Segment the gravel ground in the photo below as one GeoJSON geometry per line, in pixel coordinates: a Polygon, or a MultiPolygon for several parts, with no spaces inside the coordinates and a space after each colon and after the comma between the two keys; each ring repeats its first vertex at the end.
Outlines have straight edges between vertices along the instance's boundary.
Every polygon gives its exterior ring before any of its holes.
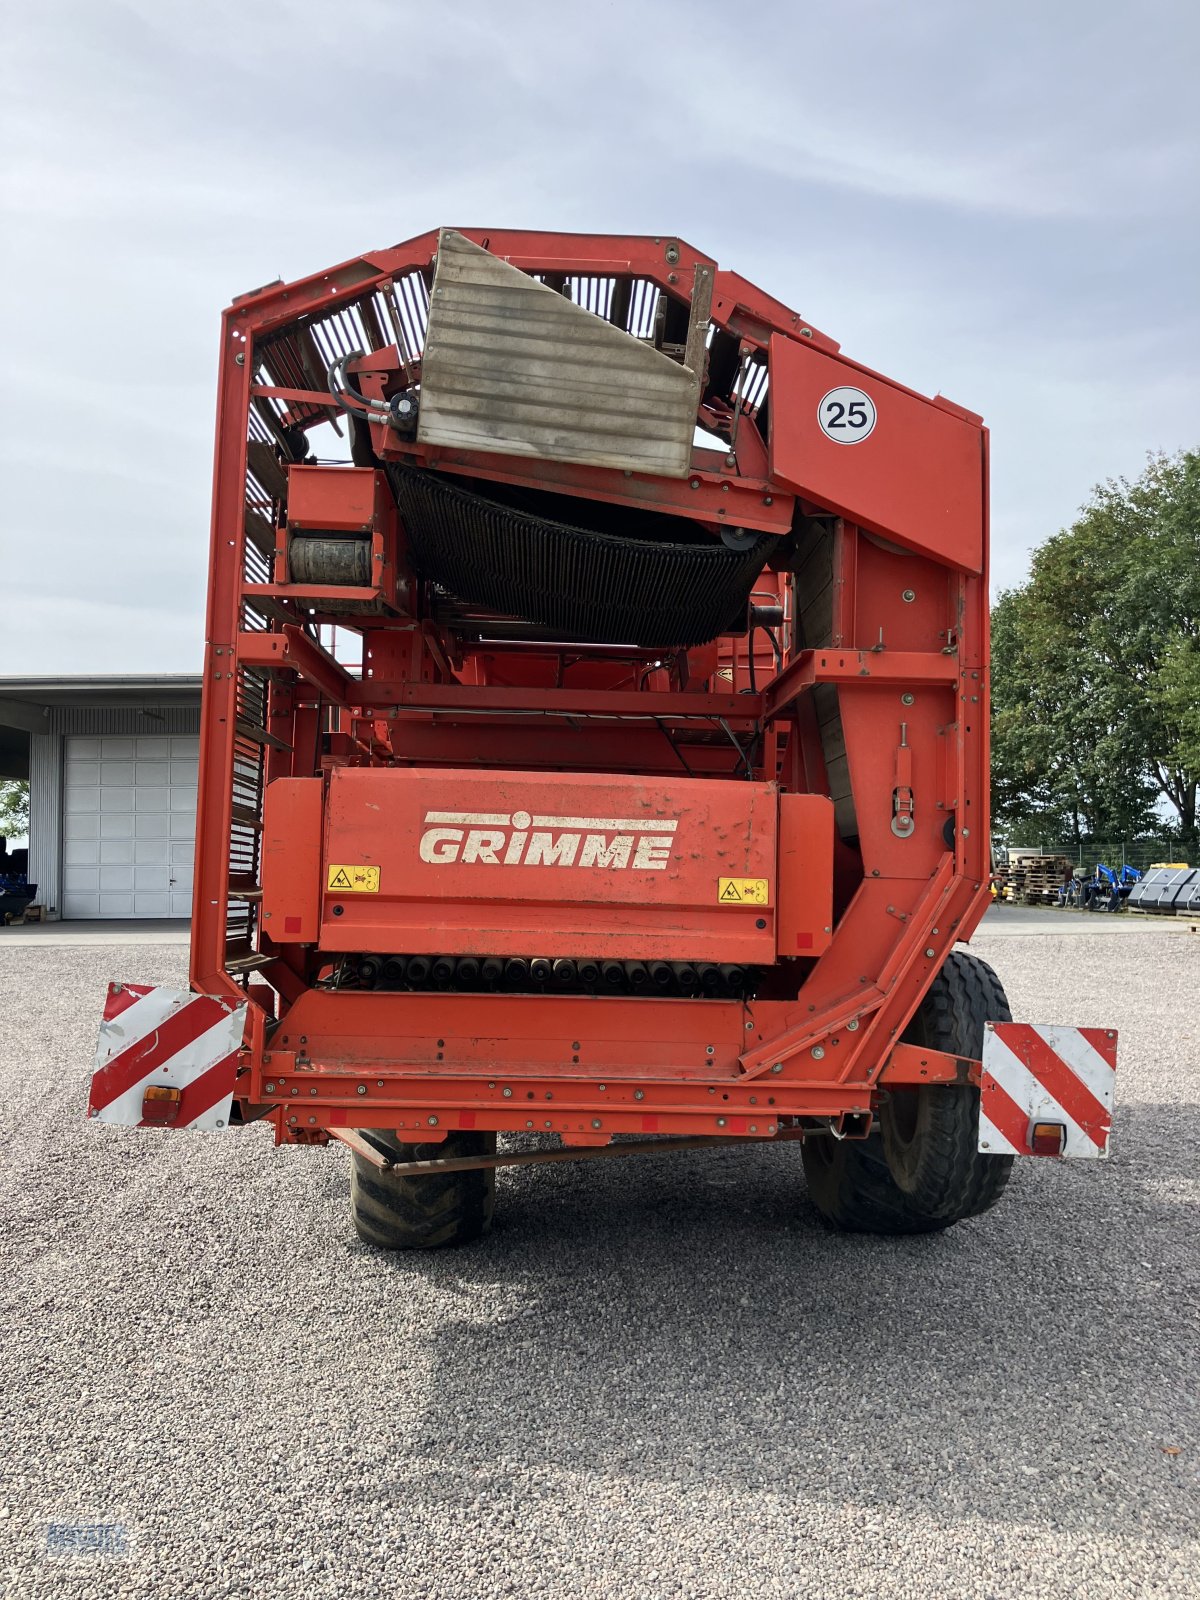
{"type": "Polygon", "coordinates": [[[502,1174],[495,1235],[473,1248],[419,1259],[372,1254],[348,1225],[348,1154],[273,1148],[266,1130],[178,1139],[86,1125],[82,1114],[104,981],[180,981],[185,953],[177,948],[0,947],[2,1172],[0,1176],[0,1439],[0,1594],[11,1596],[295,1597],[619,1596],[623,1600],[837,1597],[1101,1597],[1200,1594],[1199,1265],[1200,938],[1049,936],[977,940],[1002,974],[1018,1017],[1120,1025],[1122,1100],[1110,1163],[1021,1163],[999,1210],[941,1236],[897,1241],[830,1237],[807,1206],[795,1148],[703,1154],[502,1174]],[[128,1559],[46,1555],[48,1523],[124,1523],[132,1540],[128,1559]]]}

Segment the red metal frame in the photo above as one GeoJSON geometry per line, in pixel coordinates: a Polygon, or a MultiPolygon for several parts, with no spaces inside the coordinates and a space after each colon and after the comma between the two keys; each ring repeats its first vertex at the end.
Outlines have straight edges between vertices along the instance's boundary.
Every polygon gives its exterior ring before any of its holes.
{"type": "MultiPolygon", "coordinates": [[[[273,404],[282,423],[324,422],[332,399],[315,364],[312,327],[351,314],[376,349],[365,369],[386,384],[401,285],[429,281],[438,235],[431,233],[293,284],[273,284],[237,300],[223,318],[205,663],[191,976],[195,990],[251,1000],[238,1098],[273,1119],[278,1139],[322,1141],[332,1127],[403,1127],[435,1141],[455,1127],[555,1131],[572,1143],[602,1143],[618,1132],[777,1137],[812,1116],[857,1134],[888,1083],[976,1082],[976,1066],[901,1044],[904,1029],[954,942],[969,936],[986,906],[988,814],[987,435],[978,418],[945,400],[928,400],[844,359],[831,339],[733,273],[716,271],[711,320],[770,370],[770,430],[742,416],[737,456],[698,450],[688,481],[421,447],[373,427],[376,450],[423,465],[682,514],[718,530],[723,522],[818,538],[828,562],[828,596],[817,606],[804,567],[763,577],[788,610],[779,671],[762,637],[733,636],[681,658],[493,639],[484,646],[403,605],[335,621],[363,634],[364,677],[348,671],[306,631],[319,595],[264,578],[247,556],[250,513],[285,522],[247,475],[251,420],[273,404]],[[316,941],[274,940],[263,913],[262,792],[279,779],[322,780],[341,765],[434,772],[469,764],[490,774],[566,770],[638,782],[683,775],[726,786],[751,778],[786,792],[834,795],[840,820],[833,860],[834,905],[825,948],[767,967],[754,1001],[494,994],[364,993],[325,987],[333,955],[316,941]],[[873,437],[852,451],[823,441],[815,425],[815,400],[837,381],[865,388],[881,416],[873,437]],[[286,339],[306,358],[306,386],[271,355],[286,339]]],[[[686,304],[696,264],[716,265],[681,240],[464,229],[465,236],[528,272],[637,279],[686,304]]],[[[307,799],[292,809],[311,832],[316,814],[307,799]]]]}

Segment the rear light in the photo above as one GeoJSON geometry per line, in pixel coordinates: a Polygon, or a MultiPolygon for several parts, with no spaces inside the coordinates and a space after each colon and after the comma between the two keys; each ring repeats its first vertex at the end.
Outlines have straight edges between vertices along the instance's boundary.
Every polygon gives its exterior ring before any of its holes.
{"type": "Polygon", "coordinates": [[[1058,1156],[1062,1154],[1066,1144],[1066,1125],[1049,1121],[1032,1123],[1030,1138],[1030,1147],[1033,1154],[1044,1156],[1058,1156]]]}
{"type": "Polygon", "coordinates": [[[154,1125],[167,1125],[174,1121],[181,1102],[182,1092],[180,1088],[164,1086],[151,1086],[144,1093],[142,1107],[142,1122],[154,1125]]]}

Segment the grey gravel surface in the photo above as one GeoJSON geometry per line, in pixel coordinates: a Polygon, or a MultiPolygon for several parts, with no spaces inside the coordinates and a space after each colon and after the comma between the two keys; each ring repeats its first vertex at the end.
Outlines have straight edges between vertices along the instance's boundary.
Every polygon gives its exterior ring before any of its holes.
{"type": "Polygon", "coordinates": [[[82,1106],[105,980],[180,981],[184,954],[179,948],[0,947],[2,1171],[0,1178],[0,1595],[103,1597],[462,1596],[777,1597],[1096,1597],[1200,1595],[1197,1225],[1200,1221],[1200,938],[1033,936],[977,941],[1002,974],[1019,1017],[1121,1027],[1121,1109],[1110,1163],[1022,1163],[999,1210],[940,1236],[894,1241],[829,1236],[806,1203],[796,1149],[736,1150],[502,1174],[496,1234],[479,1246],[418,1259],[377,1254],[358,1244],[348,1221],[349,1156],[343,1151],[274,1150],[265,1129],[210,1136],[141,1135],[86,1124],[82,1106]],[[46,1555],[48,1523],[124,1523],[133,1539],[129,1558],[46,1555]]]}

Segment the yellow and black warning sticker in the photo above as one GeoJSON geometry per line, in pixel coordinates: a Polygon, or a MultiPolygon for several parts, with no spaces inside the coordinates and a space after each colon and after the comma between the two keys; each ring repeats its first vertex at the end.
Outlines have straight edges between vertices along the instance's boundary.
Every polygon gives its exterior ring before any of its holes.
{"type": "Polygon", "coordinates": [[[769,880],[764,878],[720,877],[718,881],[717,901],[723,904],[746,904],[765,907],[769,902],[769,880]]]}
{"type": "Polygon", "coordinates": [[[380,893],[380,876],[381,870],[378,866],[360,865],[331,865],[327,868],[327,890],[335,892],[376,894],[380,893]]]}

